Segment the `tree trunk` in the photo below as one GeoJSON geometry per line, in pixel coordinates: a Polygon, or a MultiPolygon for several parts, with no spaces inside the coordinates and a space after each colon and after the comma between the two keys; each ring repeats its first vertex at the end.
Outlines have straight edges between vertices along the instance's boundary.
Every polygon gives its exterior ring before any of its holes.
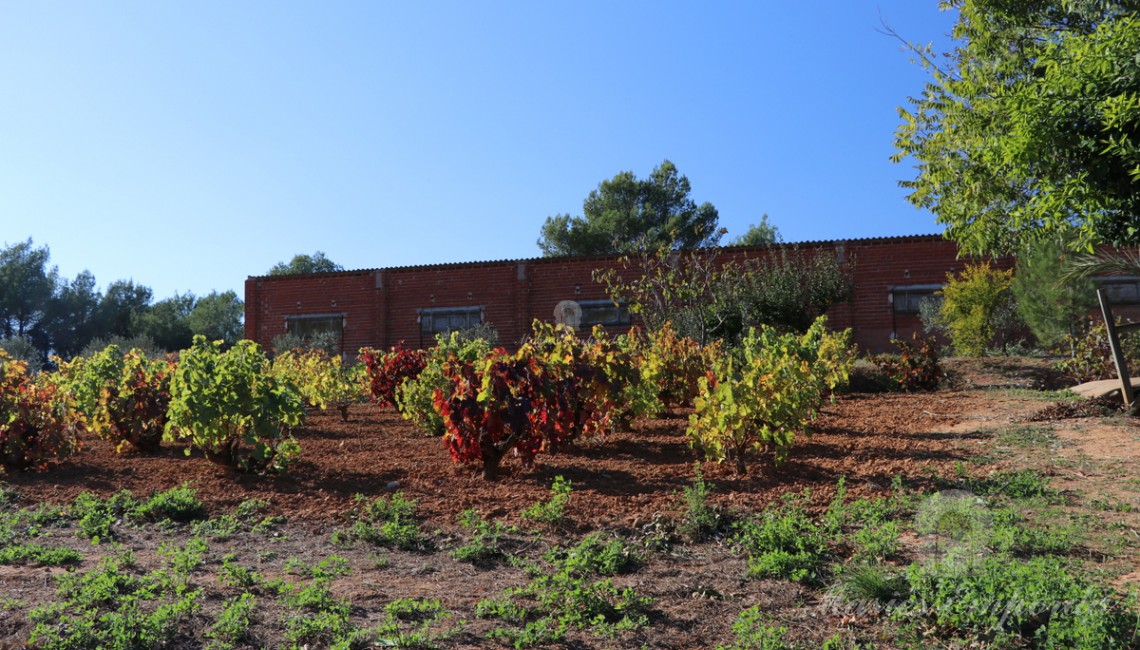
{"type": "Polygon", "coordinates": [[[493,481],[497,480],[498,470],[504,453],[496,449],[490,453],[484,449],[483,458],[483,479],[487,481],[493,481]]]}

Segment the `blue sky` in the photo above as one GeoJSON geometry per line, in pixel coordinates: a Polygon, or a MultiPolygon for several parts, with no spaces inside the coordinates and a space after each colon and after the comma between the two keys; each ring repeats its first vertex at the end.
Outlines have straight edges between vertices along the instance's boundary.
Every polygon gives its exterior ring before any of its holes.
{"type": "Polygon", "coordinates": [[[909,206],[896,182],[913,175],[909,165],[889,163],[898,109],[927,79],[895,40],[878,32],[881,17],[909,40],[944,44],[956,15],[937,11],[937,1],[658,2],[502,2],[6,2],[0,7],[0,243],[48,245],[63,277],[90,269],[101,287],[127,277],[153,288],[157,299],[185,291],[241,290],[245,279],[297,254],[320,250],[349,269],[538,256],[536,240],[547,215],[581,212],[582,199],[601,181],[627,169],[642,177],[667,158],[690,180],[695,201],[714,203],[731,238],[767,213],[787,241],[940,233],[932,215],[909,206]]]}

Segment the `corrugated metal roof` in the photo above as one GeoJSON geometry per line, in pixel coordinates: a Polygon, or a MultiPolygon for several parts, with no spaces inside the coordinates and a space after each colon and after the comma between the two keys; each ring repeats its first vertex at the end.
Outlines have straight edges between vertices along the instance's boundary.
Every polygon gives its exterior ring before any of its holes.
{"type": "MultiPolygon", "coordinates": [[[[606,254],[608,255],[556,257],[538,257],[427,264],[369,268],[307,274],[250,276],[246,279],[268,280],[293,279],[307,277],[321,277],[355,275],[380,271],[444,270],[523,263],[530,264],[543,264],[614,259],[621,258],[622,254],[606,254]]],[[[796,242],[781,242],[774,245],[780,247],[811,246],[858,243],[864,244],[883,243],[929,239],[943,239],[941,234],[909,235],[822,240],[812,240],[796,242]]],[[[725,246],[722,248],[743,250],[767,248],[766,246],[725,246]]]]}

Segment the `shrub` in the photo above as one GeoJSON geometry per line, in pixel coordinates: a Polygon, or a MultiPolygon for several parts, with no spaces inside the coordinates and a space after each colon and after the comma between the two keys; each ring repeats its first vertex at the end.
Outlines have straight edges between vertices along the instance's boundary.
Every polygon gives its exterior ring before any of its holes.
{"type": "Polygon", "coordinates": [[[1018,254],[1015,278],[1011,288],[1016,301],[1018,313],[1031,330],[1040,344],[1048,348],[1057,346],[1066,338],[1080,335],[1088,314],[1097,304],[1094,284],[1089,278],[1069,276],[1062,279],[1065,273],[1065,264],[1068,251],[1060,243],[1050,240],[1045,240],[1018,254]]]}
{"type": "Polygon", "coordinates": [[[915,332],[910,343],[899,339],[891,340],[898,350],[897,355],[877,355],[871,360],[896,388],[907,392],[915,390],[935,390],[944,376],[940,363],[938,348],[934,340],[928,337],[920,338],[915,332]]]}
{"type": "Polygon", "coordinates": [[[403,418],[409,420],[421,430],[430,435],[443,435],[446,430],[443,420],[434,408],[434,394],[436,390],[445,391],[448,387],[448,382],[443,373],[443,364],[453,358],[458,362],[473,363],[491,354],[491,342],[481,338],[465,338],[462,332],[452,332],[446,336],[441,334],[437,336],[436,345],[428,351],[424,368],[416,377],[407,379],[396,390],[396,404],[403,418]]]}
{"type": "Polygon", "coordinates": [[[755,449],[767,447],[773,449],[778,462],[784,458],[797,433],[804,432],[822,401],[825,391],[846,381],[853,362],[849,344],[849,333],[835,334],[825,332],[825,318],[821,317],[804,335],[780,334],[769,328],[751,331],[731,353],[723,355],[713,363],[713,377],[698,380],[699,392],[687,432],[692,446],[708,458],[720,462],[731,459],[740,475],[746,472],[746,456],[755,449]]]}
{"type": "Polygon", "coordinates": [[[940,291],[942,298],[940,319],[948,329],[953,346],[958,353],[967,356],[982,356],[1000,336],[1002,346],[1012,327],[1010,317],[1014,314],[1011,289],[1013,281],[1013,271],[992,269],[987,261],[977,265],[967,265],[957,276],[949,273],[946,286],[940,291]]]}
{"type": "Polygon", "coordinates": [[[166,438],[188,438],[194,446],[200,448],[212,462],[246,471],[282,470],[301,452],[299,447],[287,429],[301,423],[304,413],[300,397],[270,374],[267,359],[256,343],[244,339],[223,353],[221,341],[209,342],[199,334],[191,348],[182,352],[179,364],[171,382],[171,402],[166,429],[166,438]]]}
{"type": "Polygon", "coordinates": [[[397,345],[386,353],[372,348],[362,348],[359,353],[359,358],[365,365],[372,401],[384,407],[395,406],[397,390],[405,381],[417,377],[425,367],[427,360],[427,352],[423,350],[413,350],[397,345]]]}
{"type": "Polygon", "coordinates": [[[24,362],[14,360],[0,349],[0,467],[10,470],[45,469],[75,453],[80,447],[79,434],[82,430],[82,425],[58,387],[45,381],[35,381],[29,377],[24,362]]]}
{"type": "MultiPolygon", "coordinates": [[[[1107,328],[1103,322],[1099,322],[1089,328],[1085,334],[1067,336],[1057,348],[1067,355],[1053,366],[1058,372],[1079,382],[1118,378],[1108,338],[1107,328]]],[[[1132,335],[1120,336],[1122,350],[1131,371],[1140,366],[1140,336],[1132,335]]]]}
{"type": "Polygon", "coordinates": [[[555,428],[555,435],[560,441],[569,442],[581,437],[605,433],[615,427],[614,416],[621,407],[622,387],[640,380],[631,360],[622,349],[610,341],[601,327],[595,328],[591,341],[580,339],[574,330],[564,325],[534,321],[532,337],[519,349],[517,358],[533,357],[547,374],[548,398],[546,402],[548,424],[555,428]]]}
{"type": "Polygon", "coordinates": [[[713,359],[720,357],[721,347],[715,344],[703,347],[694,340],[679,336],[670,324],[666,324],[648,336],[648,345],[641,363],[643,380],[658,387],[658,397],[663,404],[690,408],[699,391],[698,380],[708,377],[713,359]]]}
{"type": "Polygon", "coordinates": [[[323,349],[295,350],[279,353],[273,360],[271,367],[273,375],[280,381],[291,386],[307,404],[322,410],[334,408],[339,411],[343,420],[347,421],[349,405],[363,401],[366,395],[362,366],[346,366],[339,355],[329,356],[323,349]]]}
{"type": "Polygon", "coordinates": [[[127,443],[139,451],[152,452],[158,449],[163,436],[170,399],[170,379],[176,365],[171,358],[149,359],[142,350],[132,349],[123,354],[116,345],[110,345],[90,357],[78,357],[69,362],[59,362],[60,381],[72,394],[77,409],[85,416],[87,429],[103,439],[115,443],[119,452],[127,443]]]}

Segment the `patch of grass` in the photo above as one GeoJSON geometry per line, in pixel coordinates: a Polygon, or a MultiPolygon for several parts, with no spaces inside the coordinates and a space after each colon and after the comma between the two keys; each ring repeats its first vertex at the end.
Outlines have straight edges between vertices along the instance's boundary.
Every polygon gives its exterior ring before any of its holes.
{"type": "Polygon", "coordinates": [[[74,549],[63,547],[48,547],[32,543],[22,545],[8,546],[0,548],[0,565],[23,564],[28,564],[40,566],[60,566],[80,563],[83,558],[82,554],[74,549]]]}
{"type": "Polygon", "coordinates": [[[988,477],[968,480],[971,489],[979,494],[987,496],[1000,496],[1015,500],[1043,499],[1051,503],[1063,503],[1064,495],[1059,491],[1050,487],[1050,478],[1035,470],[1029,469],[996,472],[988,477]]]}
{"type": "Polygon", "coordinates": [[[785,640],[789,629],[770,624],[770,620],[768,616],[760,611],[759,606],[753,606],[741,612],[732,626],[732,630],[736,637],[735,641],[729,645],[718,645],[716,650],[791,650],[792,646],[785,640]]]}
{"type": "Polygon", "coordinates": [[[1051,426],[1043,425],[1019,425],[1002,429],[996,433],[995,440],[1000,445],[1009,447],[1028,448],[1053,447],[1058,443],[1059,439],[1051,426]]]}
{"type": "Polygon", "coordinates": [[[427,551],[433,549],[433,544],[420,530],[414,511],[416,502],[406,499],[402,493],[398,492],[388,498],[381,496],[371,502],[361,495],[357,495],[357,519],[349,529],[334,532],[332,540],[335,545],[344,545],[354,540],[364,541],[382,546],[412,551],[427,551]]]}
{"type": "Polygon", "coordinates": [[[857,563],[843,567],[837,571],[837,580],[831,591],[845,601],[872,601],[885,604],[907,595],[907,582],[905,577],[899,574],[897,570],[877,563],[857,563]]]}
{"type": "Polygon", "coordinates": [[[551,490],[550,500],[537,503],[523,510],[520,516],[524,519],[555,526],[565,523],[566,519],[565,509],[569,502],[572,490],[571,482],[560,475],[554,478],[551,490]]]}
{"type": "Polygon", "coordinates": [[[1024,561],[1002,557],[991,557],[967,563],[945,562],[912,565],[906,573],[911,595],[908,604],[895,612],[895,617],[904,620],[919,616],[937,629],[947,633],[969,635],[978,641],[1011,646],[1031,642],[1034,647],[1061,648],[1112,648],[1131,647],[1138,615],[1109,592],[1087,580],[1074,575],[1057,558],[1034,558],[1024,561]]]}
{"type": "Polygon", "coordinates": [[[1005,388],[997,392],[1008,397],[1021,398],[1046,402],[1075,402],[1083,400],[1084,398],[1068,389],[1048,391],[1023,388],[1005,388]]]}

